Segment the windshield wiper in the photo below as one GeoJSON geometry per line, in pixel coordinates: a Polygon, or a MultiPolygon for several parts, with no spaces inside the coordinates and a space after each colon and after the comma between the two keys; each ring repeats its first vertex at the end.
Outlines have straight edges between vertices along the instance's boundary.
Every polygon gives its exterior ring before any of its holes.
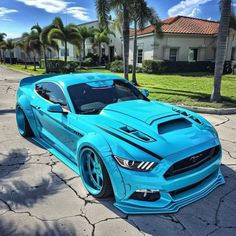
{"type": "Polygon", "coordinates": [[[94,109],[89,109],[82,111],[79,112],[79,114],[99,114],[100,113],[102,109],[98,109],[92,108],[94,109]]]}

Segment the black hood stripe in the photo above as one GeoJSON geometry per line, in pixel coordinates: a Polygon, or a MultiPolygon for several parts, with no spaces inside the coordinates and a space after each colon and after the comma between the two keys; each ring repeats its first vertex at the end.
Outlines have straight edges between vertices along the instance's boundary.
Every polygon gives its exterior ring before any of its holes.
{"type": "Polygon", "coordinates": [[[162,160],[163,158],[149,150],[129,140],[121,136],[120,135],[113,132],[109,130],[97,125],[97,127],[101,129],[107,133],[108,133],[113,136],[126,142],[148,154],[158,159],[158,160],[162,160]]]}

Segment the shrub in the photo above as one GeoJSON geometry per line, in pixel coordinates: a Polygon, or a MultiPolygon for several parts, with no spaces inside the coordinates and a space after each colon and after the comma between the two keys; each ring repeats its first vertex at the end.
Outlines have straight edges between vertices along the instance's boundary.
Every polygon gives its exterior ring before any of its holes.
{"type": "Polygon", "coordinates": [[[89,57],[87,58],[85,58],[82,63],[82,66],[90,66],[94,65],[94,63],[93,58],[89,57]]]}
{"type": "Polygon", "coordinates": [[[166,71],[165,62],[161,60],[144,60],[142,64],[144,72],[149,73],[162,73],[166,71]]]}
{"type": "Polygon", "coordinates": [[[78,62],[70,61],[68,62],[62,67],[60,72],[63,73],[73,73],[78,71],[79,62],[78,64],[78,62]]]}
{"type": "MultiPolygon", "coordinates": [[[[204,72],[213,73],[214,71],[215,63],[211,61],[198,61],[194,62],[182,61],[168,61],[148,60],[144,60],[142,66],[143,64],[143,71],[147,73],[179,73],[200,72],[204,72]]],[[[224,73],[231,73],[232,69],[231,62],[226,62],[224,68],[224,73]]]]}
{"type": "MultiPolygon", "coordinates": [[[[110,65],[110,71],[114,72],[123,73],[123,61],[121,60],[117,60],[113,61],[110,65]]],[[[132,65],[129,65],[129,72],[132,72],[132,65]]]]}
{"type": "Polygon", "coordinates": [[[123,61],[121,60],[116,60],[112,62],[110,66],[110,71],[115,72],[123,72],[123,61]]]}
{"type": "MultiPolygon", "coordinates": [[[[65,64],[64,60],[56,59],[48,59],[47,62],[48,73],[60,73],[62,72],[62,68],[66,65],[65,64]]],[[[44,65],[45,67],[45,63],[44,61],[44,65]]]]}

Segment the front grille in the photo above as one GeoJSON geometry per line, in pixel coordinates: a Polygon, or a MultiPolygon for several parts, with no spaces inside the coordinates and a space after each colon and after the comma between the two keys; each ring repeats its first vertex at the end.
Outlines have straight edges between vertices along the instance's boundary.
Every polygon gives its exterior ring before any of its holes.
{"type": "Polygon", "coordinates": [[[213,173],[209,175],[203,179],[198,182],[197,182],[193,184],[179,189],[169,192],[169,193],[172,197],[176,197],[175,196],[187,191],[192,189],[195,188],[200,185],[204,182],[212,177],[215,173],[214,171],[213,173]]]}
{"type": "Polygon", "coordinates": [[[216,157],[220,150],[220,145],[213,147],[191,156],[175,163],[170,167],[164,175],[165,178],[167,178],[186,172],[196,168],[209,161],[216,157]]]}

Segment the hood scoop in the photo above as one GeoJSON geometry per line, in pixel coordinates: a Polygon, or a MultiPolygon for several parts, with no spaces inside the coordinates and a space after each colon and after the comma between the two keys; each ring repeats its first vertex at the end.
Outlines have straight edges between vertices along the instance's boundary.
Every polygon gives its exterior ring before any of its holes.
{"type": "Polygon", "coordinates": [[[188,120],[184,118],[177,118],[179,119],[175,119],[171,120],[158,124],[158,127],[157,127],[159,134],[164,134],[169,133],[175,131],[177,131],[192,127],[192,123],[188,120]]]}
{"type": "Polygon", "coordinates": [[[123,126],[125,127],[121,127],[120,130],[125,133],[135,138],[145,142],[151,142],[155,141],[154,139],[146,134],[144,134],[144,133],[133,128],[128,126],[123,126]]]}

